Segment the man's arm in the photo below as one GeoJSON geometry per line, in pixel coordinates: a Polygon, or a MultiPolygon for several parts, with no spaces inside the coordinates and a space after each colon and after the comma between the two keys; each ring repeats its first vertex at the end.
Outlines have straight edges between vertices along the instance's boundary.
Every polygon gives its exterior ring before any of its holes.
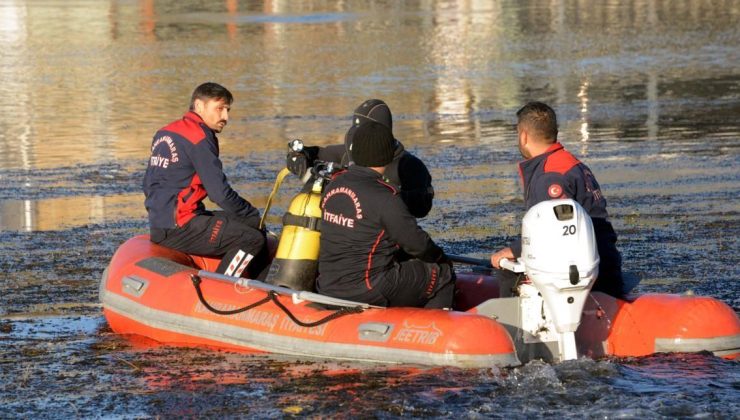
{"type": "Polygon", "coordinates": [[[323,161],[328,162],[343,163],[343,160],[345,160],[346,148],[342,143],[338,145],[332,145],[321,148],[321,146],[318,150],[317,159],[323,161]]]}
{"type": "Polygon", "coordinates": [[[227,212],[249,219],[253,223],[256,228],[259,224],[259,211],[246,200],[241,197],[231,188],[223,171],[223,165],[217,154],[217,149],[215,143],[211,137],[208,137],[194,146],[191,158],[197,174],[200,178],[205,188],[209,198],[227,212]]]}
{"type": "Polygon", "coordinates": [[[423,218],[428,214],[432,207],[434,195],[434,190],[432,186],[432,177],[424,163],[419,158],[407,152],[400,157],[398,165],[398,177],[400,182],[401,192],[401,197],[403,201],[412,215],[418,218],[423,218]]]}
{"type": "MultiPolygon", "coordinates": [[[[575,196],[574,186],[567,182],[567,178],[561,174],[557,173],[545,173],[532,180],[526,199],[527,210],[540,202],[552,199],[565,198],[571,198],[575,196]]],[[[498,251],[491,256],[491,263],[496,268],[500,268],[500,260],[504,258],[513,259],[521,257],[522,248],[521,237],[518,237],[512,241],[508,247],[498,251]]]]}
{"type": "Polygon", "coordinates": [[[393,196],[384,203],[384,210],[381,214],[381,221],[386,230],[389,239],[399,245],[407,254],[427,262],[437,262],[443,258],[444,254],[443,250],[433,242],[429,235],[419,227],[414,216],[410,214],[401,199],[397,196],[393,196]]]}
{"type": "Polygon", "coordinates": [[[570,182],[567,177],[559,173],[553,172],[549,172],[541,175],[532,180],[532,184],[526,201],[527,211],[533,206],[541,202],[553,199],[570,198],[576,198],[576,193],[575,186],[570,182]]]}

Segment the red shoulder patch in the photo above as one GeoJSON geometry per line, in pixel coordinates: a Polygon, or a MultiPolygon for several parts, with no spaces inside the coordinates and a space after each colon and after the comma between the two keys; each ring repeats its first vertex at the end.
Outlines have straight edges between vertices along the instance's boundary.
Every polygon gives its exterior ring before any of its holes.
{"type": "Polygon", "coordinates": [[[560,198],[563,194],[563,190],[561,186],[561,185],[554,183],[555,184],[551,184],[548,188],[548,195],[552,198],[560,198]]]}
{"type": "Polygon", "coordinates": [[[376,180],[382,185],[390,189],[394,195],[397,194],[398,194],[398,190],[392,185],[380,179],[376,180]]]}
{"type": "Polygon", "coordinates": [[[544,168],[544,172],[556,172],[562,174],[566,173],[581,162],[565,149],[560,149],[548,156],[545,161],[544,168]]]}
{"type": "Polygon", "coordinates": [[[339,176],[347,172],[347,169],[342,169],[336,172],[331,175],[331,179],[332,181],[336,179],[339,176]]]}
{"type": "Polygon", "coordinates": [[[197,144],[206,138],[206,134],[202,126],[192,119],[184,118],[183,119],[175,121],[163,128],[163,130],[170,131],[183,137],[192,143],[197,144]]]}

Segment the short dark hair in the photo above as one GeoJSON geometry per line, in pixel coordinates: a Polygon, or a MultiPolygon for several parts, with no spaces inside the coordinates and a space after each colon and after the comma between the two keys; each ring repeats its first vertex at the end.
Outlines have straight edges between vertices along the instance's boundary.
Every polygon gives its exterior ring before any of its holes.
{"type": "Polygon", "coordinates": [[[215,99],[225,100],[229,105],[233,102],[233,96],[229,90],[219,84],[211,82],[207,82],[198,86],[192,93],[189,110],[194,110],[194,104],[196,99],[204,100],[215,99]]]}
{"type": "Polygon", "coordinates": [[[542,138],[546,140],[557,140],[558,130],[557,120],[555,112],[551,107],[541,102],[530,102],[517,111],[518,125],[525,125],[542,138]]]}

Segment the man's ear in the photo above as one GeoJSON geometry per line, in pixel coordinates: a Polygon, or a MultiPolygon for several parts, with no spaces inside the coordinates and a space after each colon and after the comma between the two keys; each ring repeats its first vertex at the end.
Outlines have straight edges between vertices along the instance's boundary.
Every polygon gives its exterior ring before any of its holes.
{"type": "Polygon", "coordinates": [[[199,114],[203,114],[202,113],[204,109],[204,102],[200,99],[195,99],[194,104],[194,111],[199,114]]]}
{"type": "Polygon", "coordinates": [[[518,132],[519,142],[522,147],[526,146],[529,140],[528,137],[528,133],[525,128],[521,128],[518,132]]]}

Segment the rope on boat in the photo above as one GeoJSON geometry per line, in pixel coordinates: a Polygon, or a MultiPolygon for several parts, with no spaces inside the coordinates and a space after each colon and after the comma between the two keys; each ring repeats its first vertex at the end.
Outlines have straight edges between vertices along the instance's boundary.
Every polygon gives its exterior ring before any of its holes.
{"type": "Polygon", "coordinates": [[[312,322],[304,322],[296,318],[294,314],[278,299],[278,293],[270,290],[265,298],[244,307],[232,310],[223,311],[215,308],[208,303],[204,297],[200,286],[202,282],[200,276],[191,273],[191,278],[200,302],[209,310],[214,313],[221,315],[231,315],[247,311],[270,301],[273,301],[277,307],[281,309],[293,322],[300,326],[309,328],[318,326],[348,314],[360,313],[365,310],[361,307],[357,306],[353,307],[343,307],[338,310],[319,320],[312,322]]]}
{"type": "Polygon", "coordinates": [[[290,310],[279,301],[277,293],[271,290],[268,295],[279,308],[284,311],[292,321],[298,325],[304,327],[314,327],[348,314],[356,313],[360,313],[364,311],[364,308],[358,306],[354,307],[344,307],[325,317],[317,321],[308,323],[298,320],[290,311],[290,310]]]}
{"type": "Polygon", "coordinates": [[[200,285],[202,281],[200,276],[192,274],[191,278],[197,294],[200,301],[207,309],[214,313],[221,315],[231,315],[240,313],[259,306],[273,299],[268,295],[263,299],[254,303],[238,309],[230,310],[225,311],[217,309],[211,306],[205,299],[202,292],[200,285]]]}

